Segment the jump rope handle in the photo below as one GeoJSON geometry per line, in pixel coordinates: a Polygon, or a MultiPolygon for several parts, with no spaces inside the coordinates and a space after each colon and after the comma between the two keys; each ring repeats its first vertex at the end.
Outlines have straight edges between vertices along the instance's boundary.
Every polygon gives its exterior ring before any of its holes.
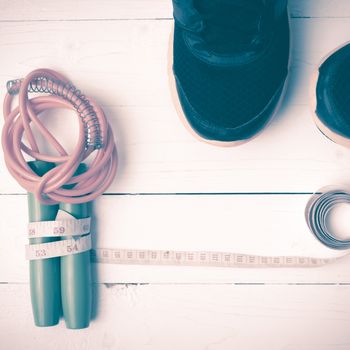
{"type": "MultiPolygon", "coordinates": [[[[58,324],[61,312],[61,299],[60,276],[60,258],[51,258],[47,259],[30,260],[30,283],[31,299],[35,325],[41,327],[52,326],[58,324]]],[[[28,193],[29,222],[40,221],[52,221],[56,219],[58,209],[58,205],[43,205],[32,193],[28,193]]],[[[55,164],[41,161],[27,162],[30,167],[38,176],[42,176],[47,172],[55,167],[55,164]]],[[[46,243],[58,240],[57,238],[32,238],[28,240],[30,244],[46,243]]]]}
{"type": "MultiPolygon", "coordinates": [[[[60,261],[61,273],[61,289],[63,314],[67,328],[74,329],[79,329],[88,327],[90,322],[91,314],[92,297],[91,286],[91,274],[90,251],[84,252],[61,257],[60,261]]],[[[58,207],[78,219],[89,218],[89,203],[78,204],[60,203],[58,207]]],[[[87,171],[87,166],[84,164],[80,164],[75,174],[78,175],[87,171]]],[[[72,237],[66,236],[67,239],[72,237]]]]}
{"type": "MultiPolygon", "coordinates": [[[[91,314],[92,297],[91,288],[91,274],[90,251],[85,252],[54,258],[34,260],[30,260],[30,283],[32,306],[35,324],[42,327],[57,325],[58,321],[62,312],[68,329],[79,329],[88,327],[90,322],[91,314]]],[[[89,217],[89,203],[78,204],[62,203],[58,205],[43,205],[32,193],[28,193],[29,218],[30,222],[37,221],[52,221],[56,220],[56,216],[59,209],[63,210],[78,219],[89,217]]],[[[55,167],[55,164],[41,161],[35,161],[27,163],[30,167],[37,175],[42,176],[47,172],[55,167]]],[[[45,243],[59,240],[59,238],[49,238],[33,238],[29,240],[29,244],[45,243]]],[[[87,169],[86,164],[80,164],[75,175],[83,174],[87,169]]],[[[68,239],[73,237],[68,236],[61,239],[68,239]]]]}

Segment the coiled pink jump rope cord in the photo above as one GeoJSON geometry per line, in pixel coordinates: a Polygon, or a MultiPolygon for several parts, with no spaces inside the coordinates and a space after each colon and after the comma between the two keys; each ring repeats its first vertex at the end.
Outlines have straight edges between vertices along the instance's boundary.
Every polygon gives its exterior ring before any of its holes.
{"type": "Polygon", "coordinates": [[[5,121],[2,132],[2,144],[6,166],[11,174],[23,188],[32,193],[44,204],[54,204],[60,202],[77,204],[93,200],[105,191],[114,179],[117,169],[117,152],[112,131],[102,110],[92,98],[88,99],[72,86],[64,76],[52,70],[46,69],[38,69],[27,75],[22,81],[18,81],[19,99],[19,105],[12,110],[13,94],[7,93],[4,100],[3,113],[5,121]],[[69,155],[63,147],[48,130],[38,116],[41,112],[55,108],[64,108],[76,110],[79,121],[79,136],[73,153],[69,155]],[[56,167],[41,177],[35,174],[27,164],[24,153],[37,160],[57,163],[56,167]],[[31,125],[35,125],[46,141],[56,149],[59,155],[55,156],[40,153],[31,125]],[[39,86],[42,81],[55,93],[51,95],[28,98],[28,91],[35,82],[39,86]],[[73,176],[79,165],[94,152],[94,157],[86,172],[77,176],[73,176]],[[99,144],[87,143],[87,131],[92,140],[97,139],[99,144]],[[68,189],[61,186],[75,184],[74,188],[68,189]],[[21,142],[25,135],[28,145],[21,142]]]}

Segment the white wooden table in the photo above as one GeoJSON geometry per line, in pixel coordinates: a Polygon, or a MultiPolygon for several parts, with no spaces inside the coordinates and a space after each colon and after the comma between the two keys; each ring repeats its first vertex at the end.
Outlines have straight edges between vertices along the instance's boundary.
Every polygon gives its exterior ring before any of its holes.
{"type": "MultiPolygon", "coordinates": [[[[324,185],[350,182],[350,152],[330,142],[318,132],[311,119],[308,102],[308,85],[312,73],[322,56],[350,38],[350,2],[346,0],[290,0],[291,28],[293,39],[292,67],[287,96],[278,117],[257,139],[239,148],[221,149],[200,143],[191,137],[179,122],[169,96],[167,77],[167,44],[172,25],[170,0],[32,1],[0,0],[0,100],[4,97],[6,81],[23,76],[35,68],[46,67],[61,71],[88,95],[94,96],[106,111],[116,136],[120,159],[119,173],[108,194],[95,201],[94,215],[96,219],[94,241],[95,247],[195,250],[215,250],[268,255],[305,255],[329,258],[338,254],[320,245],[309,232],[304,221],[304,207],[311,193],[324,185]]],[[[57,327],[37,328],[33,326],[28,284],[28,264],[24,259],[25,229],[27,220],[26,197],[24,192],[10,176],[0,157],[0,349],[131,349],[192,349],[344,350],[350,348],[350,258],[318,269],[239,269],[98,265],[94,266],[94,318],[88,330],[67,331],[62,320],[57,327]]],[[[69,113],[57,113],[49,122],[68,144],[74,142],[74,124],[69,113]]]]}

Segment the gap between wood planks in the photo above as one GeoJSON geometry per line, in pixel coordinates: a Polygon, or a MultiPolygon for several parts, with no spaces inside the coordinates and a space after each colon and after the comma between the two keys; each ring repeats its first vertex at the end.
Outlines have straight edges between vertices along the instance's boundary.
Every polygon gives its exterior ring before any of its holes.
{"type": "MultiPolygon", "coordinates": [[[[102,196],[239,196],[244,195],[255,196],[263,196],[286,195],[307,195],[320,194],[320,192],[139,192],[131,193],[133,192],[127,193],[126,192],[116,193],[112,192],[112,193],[107,192],[102,194],[102,196]]],[[[26,196],[26,193],[0,193],[0,196],[26,196]]]]}
{"type": "MultiPolygon", "coordinates": [[[[214,286],[212,285],[218,286],[222,285],[223,286],[350,286],[350,283],[329,283],[325,282],[315,283],[310,283],[306,282],[298,283],[293,282],[277,283],[272,282],[270,283],[253,282],[223,283],[218,282],[216,283],[202,283],[204,282],[193,283],[189,282],[175,283],[164,282],[140,283],[136,282],[132,283],[122,283],[118,282],[114,283],[98,282],[93,282],[92,285],[101,286],[108,288],[112,288],[118,286],[126,286],[124,287],[139,286],[167,286],[171,285],[178,286],[214,286]]],[[[0,282],[0,286],[3,285],[25,285],[29,286],[29,283],[25,282],[0,282]]]]}
{"type": "MultiPolygon", "coordinates": [[[[0,20],[0,23],[22,23],[51,22],[103,22],[126,21],[170,21],[174,19],[172,17],[144,18],[84,18],[78,19],[80,18],[74,19],[18,19],[20,20],[12,19],[0,20]]],[[[302,16],[290,15],[290,19],[343,19],[350,18],[350,16],[302,16]]]]}

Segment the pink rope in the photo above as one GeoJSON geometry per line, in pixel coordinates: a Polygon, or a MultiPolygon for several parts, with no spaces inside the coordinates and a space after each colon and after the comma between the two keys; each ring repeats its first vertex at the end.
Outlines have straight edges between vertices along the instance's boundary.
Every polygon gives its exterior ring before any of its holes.
{"type": "MultiPolygon", "coordinates": [[[[78,97],[71,95],[70,102],[62,97],[53,95],[41,96],[29,99],[28,94],[28,88],[35,79],[46,77],[54,82],[51,87],[57,89],[68,86],[69,82],[64,76],[52,70],[46,69],[39,69],[29,73],[20,84],[18,106],[12,109],[13,95],[7,93],[4,100],[3,113],[5,121],[2,132],[2,144],[6,166],[11,174],[23,188],[32,193],[44,204],[54,204],[59,202],[72,203],[81,203],[93,200],[107,189],[114,179],[117,169],[117,152],[112,131],[101,108],[90,97],[88,100],[95,113],[99,133],[103,143],[101,148],[97,149],[92,145],[86,145],[86,125],[77,111],[73,101],[78,101],[78,97]],[[66,108],[76,111],[79,119],[79,134],[76,147],[70,156],[63,147],[47,129],[39,118],[40,113],[53,108],[66,108]],[[27,163],[24,154],[38,160],[57,163],[56,167],[41,177],[35,174],[27,163]],[[31,125],[35,125],[46,141],[54,147],[59,155],[55,156],[40,153],[31,125]],[[91,154],[94,156],[88,170],[82,174],[75,177],[74,174],[80,164],[91,154]],[[61,186],[75,184],[74,188],[68,189],[61,186]],[[21,142],[25,135],[28,145],[21,142]]],[[[93,137],[95,131],[92,129],[93,137]]],[[[67,88],[66,93],[70,92],[67,88]]]]}

